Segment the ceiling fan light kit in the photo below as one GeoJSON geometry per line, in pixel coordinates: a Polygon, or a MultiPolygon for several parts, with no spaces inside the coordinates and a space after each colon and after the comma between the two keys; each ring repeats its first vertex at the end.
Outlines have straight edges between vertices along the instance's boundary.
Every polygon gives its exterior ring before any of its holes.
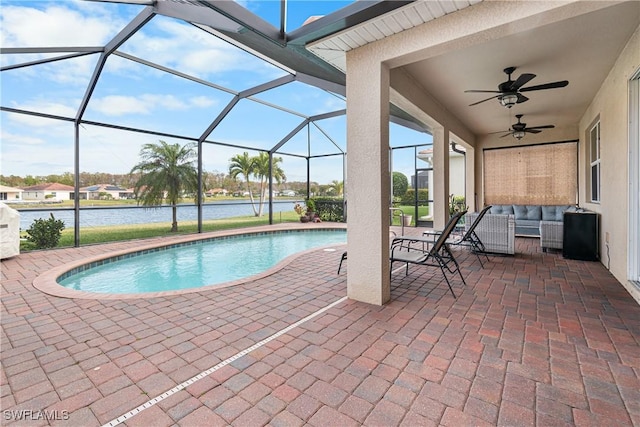
{"type": "MultiPolygon", "coordinates": [[[[516,80],[512,80],[511,74],[516,70],[516,67],[508,67],[503,70],[508,77],[507,81],[500,83],[497,91],[493,90],[466,90],[465,93],[491,93],[498,94],[488,98],[468,105],[473,106],[496,98],[502,106],[511,109],[515,104],[519,104],[530,100],[520,92],[526,92],[566,87],[570,83],[566,80],[547,83],[533,86],[522,87],[535,78],[536,74],[526,73],[521,74],[516,80]]],[[[554,125],[546,125],[527,128],[526,123],[523,123],[519,120],[524,116],[521,114],[516,114],[517,121],[502,137],[511,135],[519,141],[528,133],[540,133],[542,129],[554,128],[554,125]]],[[[496,134],[501,132],[492,132],[496,134]]]]}
{"type": "Polygon", "coordinates": [[[498,85],[498,90],[466,90],[465,93],[491,93],[498,94],[489,98],[470,104],[472,106],[497,98],[502,106],[509,108],[516,104],[525,102],[529,99],[520,92],[526,92],[566,87],[570,83],[566,80],[525,87],[524,86],[537,76],[534,74],[528,73],[524,73],[514,80],[510,77],[517,67],[508,67],[503,70],[508,77],[507,81],[503,82],[498,85]]]}
{"type": "Polygon", "coordinates": [[[498,97],[500,104],[505,107],[510,108],[518,102],[518,96],[515,94],[507,94],[498,97]]]}
{"type": "MultiPolygon", "coordinates": [[[[523,114],[516,114],[517,122],[513,124],[511,128],[502,135],[501,138],[511,135],[517,140],[521,140],[528,133],[536,134],[542,132],[542,129],[550,129],[556,127],[553,125],[546,125],[527,127],[526,123],[521,122],[521,118],[523,117],[523,114]]],[[[505,131],[499,131],[497,132],[491,132],[494,133],[502,133],[505,131]]]]}
{"type": "Polygon", "coordinates": [[[514,135],[512,136],[518,140],[521,140],[525,135],[525,131],[521,131],[515,130],[517,131],[513,131],[512,135],[514,135]]]}

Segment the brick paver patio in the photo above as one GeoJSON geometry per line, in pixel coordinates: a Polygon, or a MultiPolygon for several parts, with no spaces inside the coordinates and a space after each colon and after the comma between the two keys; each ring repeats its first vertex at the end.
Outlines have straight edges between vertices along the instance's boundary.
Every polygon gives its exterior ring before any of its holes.
{"type": "MultiPolygon", "coordinates": [[[[358,426],[506,425],[521,426],[640,426],[640,307],[601,263],[566,260],[558,253],[541,253],[537,239],[517,238],[517,254],[512,257],[493,256],[482,270],[476,257],[463,249],[455,252],[469,286],[453,280],[458,299],[452,297],[438,269],[413,267],[405,278],[403,271],[393,274],[391,302],[382,307],[346,300],[131,417],[122,424],[149,426],[265,426],[358,426]]],[[[77,259],[140,245],[138,241],[27,253],[2,262],[1,404],[3,425],[103,425],[345,296],[348,260],[339,276],[336,271],[342,249],[332,252],[320,250],[304,255],[273,275],[243,285],[166,297],[113,300],[68,299],[47,295],[31,286],[34,279],[49,269],[77,259]]]]}

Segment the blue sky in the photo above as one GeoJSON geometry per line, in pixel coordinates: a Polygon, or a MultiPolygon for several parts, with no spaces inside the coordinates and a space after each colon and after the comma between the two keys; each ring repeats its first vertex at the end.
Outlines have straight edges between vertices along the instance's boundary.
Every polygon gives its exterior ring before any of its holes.
{"type": "MultiPolygon", "coordinates": [[[[83,119],[198,138],[234,95],[168,74],[112,54],[108,59],[83,119]]],[[[120,51],[235,91],[241,91],[285,75],[286,71],[253,56],[193,26],[171,18],[156,16],[121,47],[120,51]]],[[[103,46],[140,12],[141,6],[82,1],[2,1],[0,12],[0,45],[5,47],[103,46]]],[[[4,71],[0,75],[2,106],[40,112],[67,117],[75,117],[99,55],[88,55],[78,58],[4,71]]],[[[16,114],[1,112],[1,174],[6,175],[44,175],[74,172],[74,128],[72,123],[16,114]]],[[[305,118],[246,99],[241,101],[207,139],[233,145],[270,149],[305,118]]],[[[141,145],[162,139],[168,142],[186,143],[182,140],[106,128],[84,124],[80,130],[80,170],[90,172],[127,173],[137,161],[141,145]]],[[[346,104],[342,97],[296,82],[254,96],[259,100],[278,105],[307,116],[345,108],[346,104]]],[[[311,138],[311,154],[330,154],[346,148],[346,118],[340,117],[321,121],[298,134],[281,149],[285,153],[304,154],[311,138]]],[[[334,1],[291,1],[288,8],[287,31],[297,29],[309,16],[327,14],[351,3],[334,1]]],[[[203,151],[204,170],[227,172],[229,158],[246,150],[206,144],[203,151]]],[[[324,183],[342,179],[342,156],[312,160],[312,180],[324,183]]],[[[279,28],[280,1],[242,1],[240,4],[279,28]]],[[[391,125],[392,146],[431,142],[429,136],[391,125]]],[[[292,156],[284,156],[282,165],[289,180],[305,180],[306,162],[292,156]]],[[[32,61],[48,56],[40,54],[25,55],[1,55],[2,66],[32,61]]],[[[393,157],[396,168],[410,175],[413,168],[413,155],[399,154],[393,157]]]]}

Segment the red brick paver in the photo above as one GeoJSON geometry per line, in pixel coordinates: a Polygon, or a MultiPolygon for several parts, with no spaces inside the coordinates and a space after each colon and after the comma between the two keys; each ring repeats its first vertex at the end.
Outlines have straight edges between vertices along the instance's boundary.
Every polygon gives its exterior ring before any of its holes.
{"type": "MultiPolygon", "coordinates": [[[[458,299],[453,299],[438,269],[414,268],[393,275],[391,301],[382,308],[347,300],[126,421],[126,425],[236,425],[240,426],[355,425],[429,426],[444,425],[640,425],[640,307],[600,263],[566,260],[558,253],[541,253],[538,239],[518,238],[516,256],[492,256],[482,270],[475,256],[464,250],[455,250],[468,286],[453,280],[458,299]]],[[[113,419],[346,295],[347,261],[340,276],[335,273],[344,246],[332,252],[318,250],[289,262],[284,268],[244,284],[152,298],[70,299],[44,294],[32,286],[34,278],[60,265],[105,253],[135,248],[139,241],[26,253],[2,262],[1,362],[0,394],[4,425],[39,411],[49,415],[68,414],[68,420],[51,420],[52,425],[99,425],[113,419]]],[[[145,244],[181,240],[177,238],[149,240],[145,244]]],[[[47,420],[31,420],[28,425],[47,425],[47,420]]]]}

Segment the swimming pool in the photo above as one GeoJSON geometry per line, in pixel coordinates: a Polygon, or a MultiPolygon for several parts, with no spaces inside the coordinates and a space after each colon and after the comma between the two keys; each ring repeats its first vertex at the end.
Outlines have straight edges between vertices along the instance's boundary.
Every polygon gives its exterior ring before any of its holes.
{"type": "Polygon", "coordinates": [[[346,242],[346,231],[342,229],[318,229],[254,233],[197,240],[128,253],[77,266],[59,276],[56,281],[65,288],[85,292],[111,294],[129,294],[152,293],[199,288],[204,286],[228,283],[256,275],[267,270],[293,254],[321,246],[342,244],[346,242]]]}

